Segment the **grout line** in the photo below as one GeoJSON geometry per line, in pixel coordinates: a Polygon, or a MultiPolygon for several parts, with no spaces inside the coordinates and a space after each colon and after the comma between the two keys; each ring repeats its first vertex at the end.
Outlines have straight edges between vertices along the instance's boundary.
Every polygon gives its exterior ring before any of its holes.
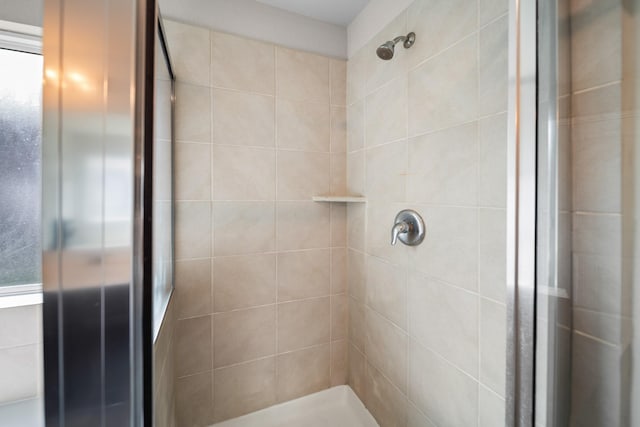
{"type": "Polygon", "coordinates": [[[464,375],[480,385],[479,372],[478,375],[478,379],[458,366],[435,350],[427,346],[417,339],[417,337],[409,336],[409,337],[416,345],[420,347],[424,350],[432,354],[442,361],[446,364],[453,368],[460,373],[464,374],[464,375]]]}
{"type": "MultiPolygon", "coordinates": [[[[476,43],[476,93],[478,102],[475,116],[479,116],[481,95],[480,92],[480,65],[481,61],[480,54],[480,40],[481,36],[480,15],[480,0],[476,0],[476,7],[477,32],[476,43]]],[[[482,347],[481,332],[482,328],[481,321],[482,319],[480,298],[476,296],[475,301],[477,309],[476,314],[476,322],[477,344],[477,370],[478,384],[480,379],[482,347]]],[[[476,208],[475,217],[476,223],[475,227],[476,259],[476,267],[475,284],[479,296],[480,292],[480,262],[481,256],[480,233],[479,227],[480,221],[480,210],[476,208]]],[[[478,126],[475,126],[476,160],[475,164],[476,184],[475,201],[478,208],[480,198],[479,183],[481,182],[480,165],[480,119],[477,117],[478,126]]],[[[476,395],[476,408],[478,408],[476,415],[476,419],[477,425],[480,425],[480,397],[478,392],[476,395]]]]}
{"type": "Polygon", "coordinates": [[[480,32],[476,29],[477,30],[472,32],[458,39],[454,42],[446,47],[425,58],[421,61],[414,65],[408,68],[408,72],[409,74],[422,66],[429,61],[446,52],[456,47],[464,42],[468,39],[474,36],[478,36],[480,32]]]}
{"type": "MultiPolygon", "coordinates": [[[[274,369],[275,401],[279,403],[280,399],[278,391],[279,373],[277,353],[279,349],[279,318],[278,314],[280,273],[278,266],[278,257],[277,253],[280,251],[278,235],[279,230],[278,211],[277,203],[274,203],[274,239],[275,237],[274,247],[276,251],[275,260],[275,315],[274,348],[276,355],[274,359],[274,369]]],[[[278,116],[280,103],[277,95],[279,90],[278,65],[278,49],[274,46],[273,50],[274,60],[274,94],[276,95],[274,99],[274,114],[273,118],[274,130],[275,168],[274,180],[275,184],[274,196],[277,201],[279,198],[278,190],[279,179],[278,181],[279,153],[281,148],[279,142],[279,135],[278,116]]]]}
{"type": "Polygon", "coordinates": [[[570,94],[564,96],[569,97],[579,95],[593,91],[613,86],[618,85],[622,83],[622,80],[618,79],[609,82],[598,85],[592,86],[587,88],[575,90],[572,90],[570,94]]]}

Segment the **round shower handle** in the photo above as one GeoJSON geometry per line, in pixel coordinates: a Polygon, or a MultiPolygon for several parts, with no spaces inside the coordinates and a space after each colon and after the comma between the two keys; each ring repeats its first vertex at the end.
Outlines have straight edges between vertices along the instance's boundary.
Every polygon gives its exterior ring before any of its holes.
{"type": "Polygon", "coordinates": [[[398,240],[409,246],[417,246],[424,240],[425,234],[425,225],[421,216],[415,211],[410,209],[406,209],[399,212],[396,217],[391,232],[391,245],[395,245],[398,240]]]}

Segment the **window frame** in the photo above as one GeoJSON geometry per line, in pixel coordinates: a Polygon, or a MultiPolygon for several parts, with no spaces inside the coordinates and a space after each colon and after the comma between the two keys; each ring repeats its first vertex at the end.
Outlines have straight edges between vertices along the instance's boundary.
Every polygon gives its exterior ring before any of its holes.
{"type": "MultiPolygon", "coordinates": [[[[42,29],[38,27],[7,21],[0,20],[0,49],[9,50],[30,54],[42,55],[42,29]]],[[[42,302],[42,283],[12,285],[0,286],[0,309],[5,308],[41,304],[42,302]]]]}

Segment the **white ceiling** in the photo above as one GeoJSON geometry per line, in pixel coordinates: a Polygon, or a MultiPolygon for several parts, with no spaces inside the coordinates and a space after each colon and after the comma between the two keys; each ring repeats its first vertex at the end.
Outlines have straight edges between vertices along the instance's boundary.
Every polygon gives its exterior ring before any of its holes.
{"type": "Polygon", "coordinates": [[[370,1],[368,0],[255,0],[261,3],[315,19],[323,22],[330,23],[346,27],[370,1]]]}

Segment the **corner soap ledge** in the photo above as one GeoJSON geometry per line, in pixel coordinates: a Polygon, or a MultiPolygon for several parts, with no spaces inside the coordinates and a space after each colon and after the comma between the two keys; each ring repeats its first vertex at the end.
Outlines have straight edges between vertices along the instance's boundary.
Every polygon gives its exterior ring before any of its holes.
{"type": "Polygon", "coordinates": [[[313,196],[312,199],[315,202],[327,202],[348,203],[366,203],[366,197],[359,195],[319,195],[317,196],[313,196]]]}

